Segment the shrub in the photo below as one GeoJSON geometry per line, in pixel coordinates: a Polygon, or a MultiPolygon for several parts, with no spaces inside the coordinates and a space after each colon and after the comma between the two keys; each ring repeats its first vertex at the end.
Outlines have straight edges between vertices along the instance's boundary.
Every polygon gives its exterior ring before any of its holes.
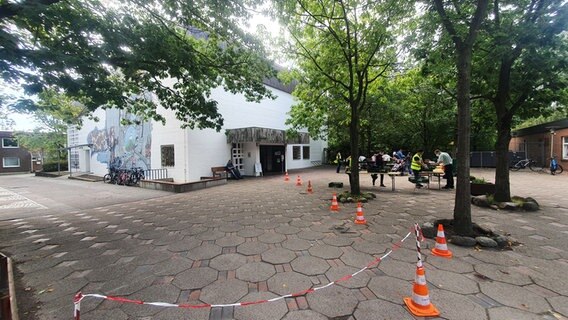
{"type": "MultiPolygon", "coordinates": [[[[58,163],[56,162],[50,162],[48,163],[44,163],[43,166],[43,171],[46,172],[57,172],[58,170],[58,163]]],[[[61,161],[59,169],[62,171],[67,171],[68,169],[68,165],[67,161],[61,161]]]]}

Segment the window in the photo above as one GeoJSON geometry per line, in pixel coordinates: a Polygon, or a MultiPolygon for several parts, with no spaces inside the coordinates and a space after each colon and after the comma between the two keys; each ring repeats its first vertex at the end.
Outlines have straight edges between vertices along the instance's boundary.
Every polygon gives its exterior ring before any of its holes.
{"type": "Polygon", "coordinates": [[[562,137],[562,160],[568,160],[568,137],[562,137]]]}
{"type": "Polygon", "coordinates": [[[20,167],[20,159],[17,157],[4,157],[3,160],[3,167],[6,168],[20,167]]]}
{"type": "Polygon", "coordinates": [[[161,165],[164,167],[171,167],[175,166],[174,147],[173,145],[165,145],[161,146],[161,165]]]}
{"type": "Polygon", "coordinates": [[[310,158],[310,147],[308,146],[303,146],[303,159],[305,160],[309,160],[310,158]]]}
{"type": "Polygon", "coordinates": [[[293,156],[293,160],[300,160],[301,158],[301,150],[300,146],[293,146],[292,152],[293,156]]]}
{"type": "Polygon", "coordinates": [[[2,141],[2,147],[5,148],[18,148],[19,146],[17,140],[12,138],[3,138],[2,141]]]}

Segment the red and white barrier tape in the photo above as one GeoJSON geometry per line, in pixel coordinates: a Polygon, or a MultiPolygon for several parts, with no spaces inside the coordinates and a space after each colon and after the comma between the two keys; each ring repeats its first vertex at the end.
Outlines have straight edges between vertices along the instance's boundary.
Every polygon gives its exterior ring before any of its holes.
{"type": "MultiPolygon", "coordinates": [[[[295,293],[281,296],[269,299],[254,301],[233,303],[231,304],[199,304],[195,305],[189,304],[176,304],[161,302],[148,302],[120,297],[97,294],[83,294],[80,292],[75,295],[74,300],[74,320],[80,320],[80,304],[83,299],[88,297],[133,304],[148,305],[163,307],[169,307],[190,309],[211,308],[243,306],[272,302],[287,298],[302,296],[331,286],[338,283],[349,280],[365,270],[370,268],[379,263],[390,255],[394,251],[401,247],[403,242],[413,233],[409,231],[401,240],[394,244],[392,248],[382,256],[377,258],[359,270],[350,275],[347,275],[337,280],[331,282],[325,285],[308,289],[295,293]]],[[[412,229],[418,233],[419,231],[416,226],[412,229]]],[[[417,243],[418,249],[420,245],[417,243]]],[[[419,260],[420,262],[420,252],[419,254],[419,260]]]]}

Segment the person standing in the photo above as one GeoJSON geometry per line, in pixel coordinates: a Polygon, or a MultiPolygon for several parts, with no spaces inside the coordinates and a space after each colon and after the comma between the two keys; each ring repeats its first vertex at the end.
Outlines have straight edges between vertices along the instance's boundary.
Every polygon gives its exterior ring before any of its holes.
{"type": "Polygon", "coordinates": [[[414,155],[412,158],[411,167],[411,169],[414,175],[415,183],[417,188],[421,188],[424,186],[421,184],[420,177],[420,173],[425,165],[422,158],[423,153],[423,149],[419,149],[414,155]]]}
{"type": "Polygon", "coordinates": [[[336,155],[335,164],[336,162],[337,166],[336,173],[339,173],[341,169],[341,165],[342,159],[341,153],[338,151],[336,155]]]}
{"type": "Polygon", "coordinates": [[[438,165],[443,165],[444,171],[444,177],[447,181],[446,186],[443,187],[443,189],[454,189],[453,170],[453,160],[449,154],[445,152],[441,152],[438,148],[434,152],[437,157],[438,157],[437,162],[438,165]]]}

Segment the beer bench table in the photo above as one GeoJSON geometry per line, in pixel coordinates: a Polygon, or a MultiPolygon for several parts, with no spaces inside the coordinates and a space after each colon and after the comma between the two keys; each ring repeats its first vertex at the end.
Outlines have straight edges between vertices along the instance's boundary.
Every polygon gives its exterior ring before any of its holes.
{"type": "Polygon", "coordinates": [[[377,176],[381,174],[388,175],[391,179],[391,187],[392,191],[395,191],[395,177],[401,175],[401,173],[399,172],[394,172],[390,171],[386,172],[369,172],[365,170],[361,170],[363,171],[359,171],[359,174],[377,175],[377,176]]]}

